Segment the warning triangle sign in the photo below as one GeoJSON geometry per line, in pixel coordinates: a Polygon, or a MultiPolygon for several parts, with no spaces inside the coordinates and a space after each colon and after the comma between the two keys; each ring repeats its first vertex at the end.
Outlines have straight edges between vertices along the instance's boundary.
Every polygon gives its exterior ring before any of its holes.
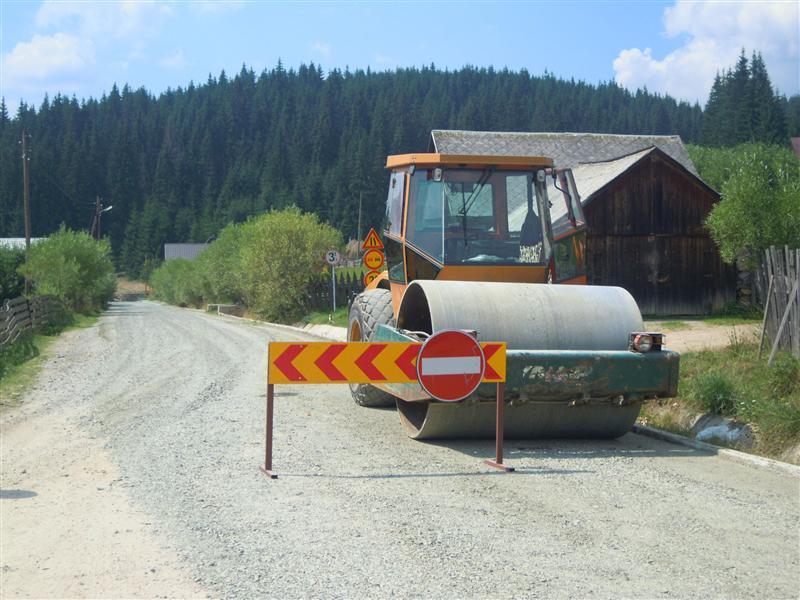
{"type": "Polygon", "coordinates": [[[374,228],[371,228],[361,248],[365,250],[376,249],[383,249],[384,246],[374,228]]]}

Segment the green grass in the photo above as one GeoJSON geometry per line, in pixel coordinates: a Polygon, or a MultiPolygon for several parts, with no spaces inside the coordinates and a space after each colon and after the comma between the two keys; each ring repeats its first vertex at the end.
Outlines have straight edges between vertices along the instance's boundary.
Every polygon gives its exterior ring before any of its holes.
{"type": "MultiPolygon", "coordinates": [[[[50,355],[53,345],[59,337],[59,332],[51,335],[40,334],[31,336],[24,342],[25,361],[6,366],[0,377],[2,388],[0,395],[0,411],[19,405],[22,397],[35,381],[43,365],[50,355]]],[[[100,313],[89,315],[76,315],[71,324],[65,327],[61,332],[90,327],[98,321],[100,313]]]]}
{"type": "Polygon", "coordinates": [[[301,319],[301,322],[305,324],[328,324],[343,327],[347,327],[348,323],[348,310],[347,305],[343,307],[339,307],[335,312],[327,311],[315,311],[310,313],[301,319]]]}
{"type": "Polygon", "coordinates": [[[658,320],[653,322],[657,323],[656,328],[662,331],[670,331],[675,330],[684,329],[688,328],[688,324],[684,321],[678,320],[658,320]]]}
{"type": "Polygon", "coordinates": [[[800,361],[787,353],[779,354],[773,366],[767,366],[765,358],[757,359],[757,345],[735,338],[727,348],[682,354],[681,359],[681,371],[679,383],[678,398],[666,400],[645,407],[642,416],[651,425],[675,431],[686,428],[686,415],[711,412],[755,425],[758,442],[755,451],[770,456],[779,456],[782,451],[800,442],[800,361]]]}
{"type": "Polygon", "coordinates": [[[762,321],[761,317],[749,316],[741,317],[743,316],[711,316],[700,320],[706,324],[724,326],[731,326],[753,324],[761,324],[762,321]]]}
{"type": "Polygon", "coordinates": [[[336,273],[337,277],[341,275],[355,275],[360,278],[369,271],[364,265],[360,265],[355,267],[336,267],[336,273]]]}

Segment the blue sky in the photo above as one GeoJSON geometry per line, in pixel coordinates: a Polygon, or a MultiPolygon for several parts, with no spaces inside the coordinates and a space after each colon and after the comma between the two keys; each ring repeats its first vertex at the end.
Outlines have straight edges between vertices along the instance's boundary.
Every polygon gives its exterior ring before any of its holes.
{"type": "Polygon", "coordinates": [[[435,63],[438,67],[458,68],[466,64],[520,69],[595,82],[614,79],[631,90],[641,86],[687,100],[705,102],[715,71],[732,65],[741,46],[762,51],[776,87],[786,94],[800,93],[800,2],[785,2],[299,2],[96,2],[55,2],[0,0],[0,92],[12,108],[22,99],[37,106],[46,93],[98,97],[114,83],[145,87],[155,93],[193,81],[204,82],[209,74],[238,71],[243,62],[257,71],[274,66],[280,58],[288,68],[313,61],[327,70],[336,67],[386,69],[435,63]]]}

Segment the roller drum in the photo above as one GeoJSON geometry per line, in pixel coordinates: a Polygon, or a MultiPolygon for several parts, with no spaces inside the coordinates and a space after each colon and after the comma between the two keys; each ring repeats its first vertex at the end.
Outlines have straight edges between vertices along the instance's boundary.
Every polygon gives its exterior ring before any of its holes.
{"type": "MultiPolygon", "coordinates": [[[[643,321],[636,302],[626,290],[617,287],[421,280],[409,284],[400,305],[397,322],[398,328],[430,334],[447,329],[476,329],[480,341],[505,341],[509,350],[626,350],[630,332],[643,330],[643,321]]],[[[624,434],[634,424],[641,406],[637,403],[615,406],[611,400],[571,406],[568,402],[528,401],[507,403],[505,420],[507,437],[528,438],[549,437],[613,438],[624,434]]],[[[457,404],[448,404],[432,401],[413,402],[397,401],[401,422],[412,438],[490,437],[494,431],[494,404],[473,398],[457,404]]],[[[514,390],[508,389],[507,400],[515,398],[514,390]]]]}

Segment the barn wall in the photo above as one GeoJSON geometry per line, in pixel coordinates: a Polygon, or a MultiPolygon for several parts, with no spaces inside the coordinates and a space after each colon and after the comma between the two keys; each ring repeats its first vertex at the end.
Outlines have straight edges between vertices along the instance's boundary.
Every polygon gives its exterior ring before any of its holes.
{"type": "Polygon", "coordinates": [[[717,199],[715,194],[700,184],[695,177],[655,152],[634,166],[593,199],[585,208],[589,228],[588,247],[589,283],[622,286],[632,293],[644,314],[673,315],[705,314],[720,310],[735,299],[735,270],[721,261],[715,244],[703,226],[703,221],[717,199]]]}

